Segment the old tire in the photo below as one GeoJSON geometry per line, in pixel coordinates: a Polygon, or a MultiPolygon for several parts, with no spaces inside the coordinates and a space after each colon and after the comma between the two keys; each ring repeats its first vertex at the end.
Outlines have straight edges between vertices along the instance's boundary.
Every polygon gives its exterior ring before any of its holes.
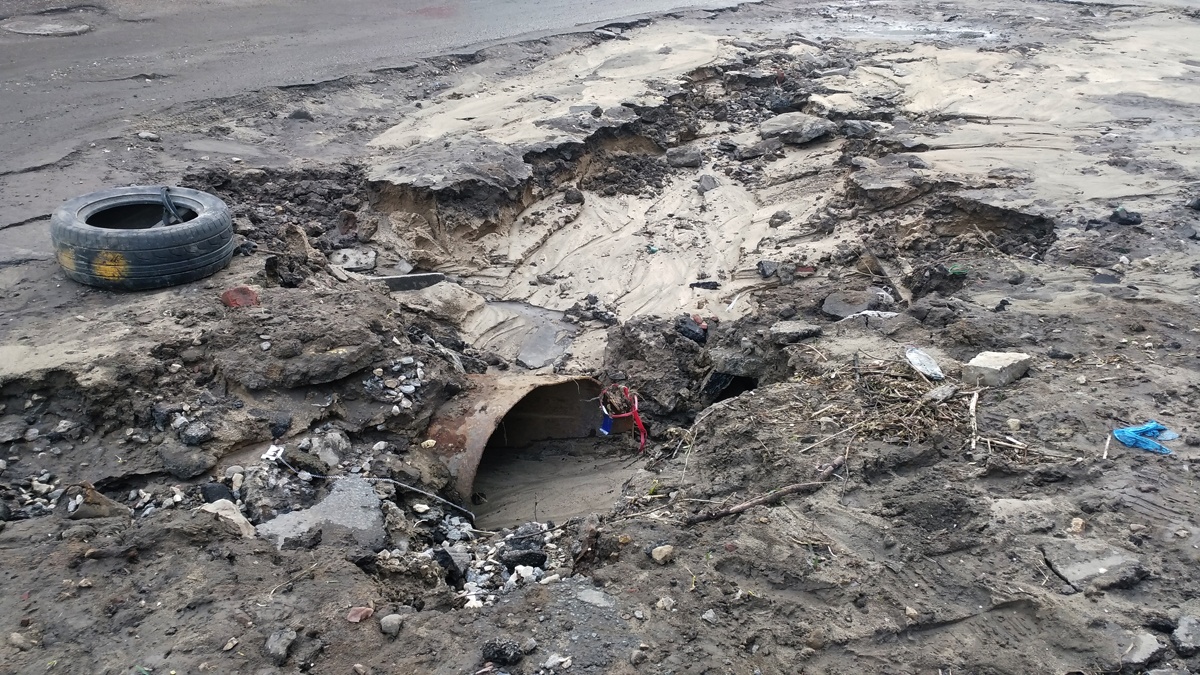
{"type": "Polygon", "coordinates": [[[162,207],[161,186],[137,186],[99,191],[68,200],[51,217],[50,232],[57,259],[67,277],[80,283],[111,290],[137,291],[186,283],[207,277],[228,265],[235,249],[230,211],[223,201],[211,194],[184,188],[170,188],[171,200],[185,216],[185,222],[155,228],[162,207]]]}

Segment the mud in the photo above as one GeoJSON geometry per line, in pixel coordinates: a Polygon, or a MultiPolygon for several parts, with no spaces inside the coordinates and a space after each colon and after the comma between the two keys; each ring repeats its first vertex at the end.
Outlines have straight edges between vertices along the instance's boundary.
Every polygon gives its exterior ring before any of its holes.
{"type": "Polygon", "coordinates": [[[85,172],[116,181],[173,182],[214,192],[231,205],[240,248],[230,268],[201,283],[135,295],[112,295],[69,284],[54,268],[37,217],[4,227],[0,281],[0,465],[1,673],[70,672],[791,673],[1200,672],[1191,628],[1200,612],[1193,574],[1200,538],[1192,463],[1197,455],[1197,249],[1195,98],[1196,17],[1172,5],[1031,4],[746,5],[734,11],[686,13],[520,43],[315,85],[179,106],[140,123],[162,137],[154,146],[124,137],[101,138],[24,181],[85,172]],[[518,401],[480,399],[488,383],[595,378],[616,396],[628,386],[649,434],[644,450],[632,418],[616,419],[612,435],[546,439],[534,417],[505,418],[518,401]],[[1022,351],[1033,361],[1026,376],[999,388],[963,384],[962,367],[982,351],[1022,351]],[[499,420],[472,479],[465,481],[452,416],[499,420]],[[1123,446],[1109,432],[1155,418],[1180,435],[1166,456],[1123,446]],[[445,272],[446,281],[422,290],[391,292],[375,278],[416,271],[445,272]],[[939,363],[943,382],[918,374],[904,356],[912,345],[939,363]],[[221,293],[242,285],[258,302],[227,307],[221,293]],[[744,512],[686,523],[757,498],[744,512]]]}

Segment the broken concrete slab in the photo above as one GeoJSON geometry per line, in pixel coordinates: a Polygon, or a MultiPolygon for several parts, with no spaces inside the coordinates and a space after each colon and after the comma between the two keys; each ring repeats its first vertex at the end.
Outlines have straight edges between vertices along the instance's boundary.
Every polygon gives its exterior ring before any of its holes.
{"type": "Polygon", "coordinates": [[[1046,559],[1053,570],[1066,581],[1079,588],[1092,579],[1122,566],[1137,564],[1139,560],[1133,553],[1114,547],[1100,540],[1085,539],[1083,540],[1055,540],[1044,543],[1041,548],[1046,559]]]}
{"type": "Polygon", "coordinates": [[[323,541],[330,541],[338,534],[349,533],[359,545],[374,550],[381,548],[386,542],[386,536],[379,498],[370,482],[359,478],[345,477],[335,481],[329,494],[315,505],[307,509],[284,514],[257,526],[257,535],[274,541],[281,549],[286,539],[302,536],[314,529],[321,529],[323,541]]]}
{"type": "Polygon", "coordinates": [[[770,327],[769,332],[773,342],[777,344],[793,344],[809,338],[821,336],[822,328],[805,322],[792,320],[777,322],[770,327]]]}
{"type": "Polygon", "coordinates": [[[997,387],[1006,385],[1018,379],[1025,374],[1032,363],[1032,357],[1024,353],[1010,352],[982,352],[963,367],[962,378],[965,383],[980,386],[997,387]]]}
{"type": "Polygon", "coordinates": [[[228,499],[220,499],[200,507],[200,510],[214,514],[236,526],[243,538],[251,539],[255,537],[256,529],[240,511],[236,505],[228,499]]]}
{"type": "Polygon", "coordinates": [[[1188,657],[1200,652],[1200,618],[1192,616],[1185,616],[1180,619],[1177,627],[1172,636],[1172,641],[1177,651],[1181,656],[1188,657]]]}
{"type": "Polygon", "coordinates": [[[376,267],[377,253],[373,248],[346,248],[331,251],[328,256],[329,264],[338,266],[345,270],[359,272],[372,270],[376,267]]]}

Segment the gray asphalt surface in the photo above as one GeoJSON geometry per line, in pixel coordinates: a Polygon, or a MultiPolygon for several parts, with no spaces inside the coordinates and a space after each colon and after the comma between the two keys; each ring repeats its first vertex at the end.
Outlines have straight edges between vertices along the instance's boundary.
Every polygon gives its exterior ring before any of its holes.
{"type": "MultiPolygon", "coordinates": [[[[182,102],[220,98],[271,86],[316,82],[524,36],[568,31],[576,27],[675,9],[729,6],[737,3],[727,0],[286,0],[148,2],[144,0],[107,0],[43,18],[93,24],[92,32],[72,37],[31,37],[0,30],[0,175],[55,162],[84,141],[117,132],[131,117],[182,102]]],[[[17,0],[0,5],[0,18],[28,15],[51,6],[46,0],[17,0]]]]}

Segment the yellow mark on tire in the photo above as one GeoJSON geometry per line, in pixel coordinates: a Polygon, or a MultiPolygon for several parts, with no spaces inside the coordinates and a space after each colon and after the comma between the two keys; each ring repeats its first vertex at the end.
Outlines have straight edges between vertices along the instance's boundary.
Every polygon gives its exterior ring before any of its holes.
{"type": "Polygon", "coordinates": [[[76,264],[74,251],[68,248],[60,248],[56,254],[57,260],[62,268],[67,271],[75,271],[76,267],[76,264]]]}
{"type": "Polygon", "coordinates": [[[94,274],[108,281],[118,281],[124,279],[128,272],[128,263],[121,253],[110,251],[100,251],[92,261],[92,267],[94,274]]]}

